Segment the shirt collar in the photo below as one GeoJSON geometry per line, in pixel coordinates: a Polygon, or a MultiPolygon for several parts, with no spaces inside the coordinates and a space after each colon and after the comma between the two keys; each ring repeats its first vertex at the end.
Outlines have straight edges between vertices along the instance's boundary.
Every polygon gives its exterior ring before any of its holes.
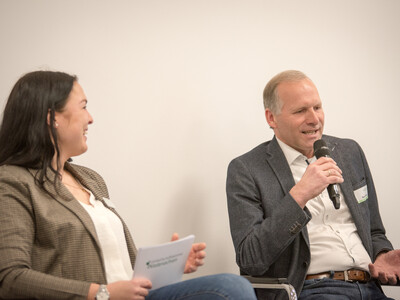
{"type": "Polygon", "coordinates": [[[304,161],[312,162],[314,159],[314,157],[310,159],[309,159],[301,153],[283,142],[278,138],[277,137],[277,141],[284,154],[285,157],[289,165],[289,166],[293,164],[296,159],[300,159],[304,161]]]}

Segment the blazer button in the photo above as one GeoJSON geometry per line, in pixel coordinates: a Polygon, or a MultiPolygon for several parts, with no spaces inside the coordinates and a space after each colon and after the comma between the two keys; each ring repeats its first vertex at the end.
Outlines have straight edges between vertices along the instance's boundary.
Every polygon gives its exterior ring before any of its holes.
{"type": "Polygon", "coordinates": [[[296,234],[301,231],[302,228],[300,223],[296,221],[296,223],[291,226],[289,230],[292,235],[296,234]]]}

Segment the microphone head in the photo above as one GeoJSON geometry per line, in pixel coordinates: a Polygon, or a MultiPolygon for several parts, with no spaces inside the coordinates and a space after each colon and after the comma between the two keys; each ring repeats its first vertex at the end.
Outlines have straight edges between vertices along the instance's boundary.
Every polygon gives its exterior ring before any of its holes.
{"type": "Polygon", "coordinates": [[[315,155],[317,159],[321,157],[330,156],[330,151],[326,144],[327,143],[323,140],[321,139],[316,141],[315,141],[313,146],[314,148],[314,155],[315,155]]]}

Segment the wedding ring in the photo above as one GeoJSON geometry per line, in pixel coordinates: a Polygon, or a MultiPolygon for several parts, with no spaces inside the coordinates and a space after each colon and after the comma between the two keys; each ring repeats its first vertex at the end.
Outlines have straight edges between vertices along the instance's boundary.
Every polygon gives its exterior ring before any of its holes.
{"type": "Polygon", "coordinates": [[[331,176],[331,170],[328,170],[328,177],[331,176]]]}

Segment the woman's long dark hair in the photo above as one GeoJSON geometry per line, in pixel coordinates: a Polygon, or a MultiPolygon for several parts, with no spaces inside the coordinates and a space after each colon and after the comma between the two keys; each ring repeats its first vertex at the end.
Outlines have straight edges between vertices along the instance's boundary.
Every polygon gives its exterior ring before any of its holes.
{"type": "Polygon", "coordinates": [[[62,72],[42,71],[36,71],[27,74],[20,78],[14,86],[10,94],[3,113],[3,117],[0,129],[0,166],[5,164],[37,169],[37,174],[36,179],[39,185],[43,187],[44,180],[49,178],[47,172],[49,169],[58,175],[61,167],[59,160],[59,151],[56,131],[54,126],[55,120],[55,112],[62,111],[66,104],[66,101],[72,89],[74,81],[76,81],[77,77],[62,72]],[[57,165],[56,170],[52,166],[52,160],[56,153],[57,165]],[[48,114],[51,116],[48,123],[48,114]]]}

